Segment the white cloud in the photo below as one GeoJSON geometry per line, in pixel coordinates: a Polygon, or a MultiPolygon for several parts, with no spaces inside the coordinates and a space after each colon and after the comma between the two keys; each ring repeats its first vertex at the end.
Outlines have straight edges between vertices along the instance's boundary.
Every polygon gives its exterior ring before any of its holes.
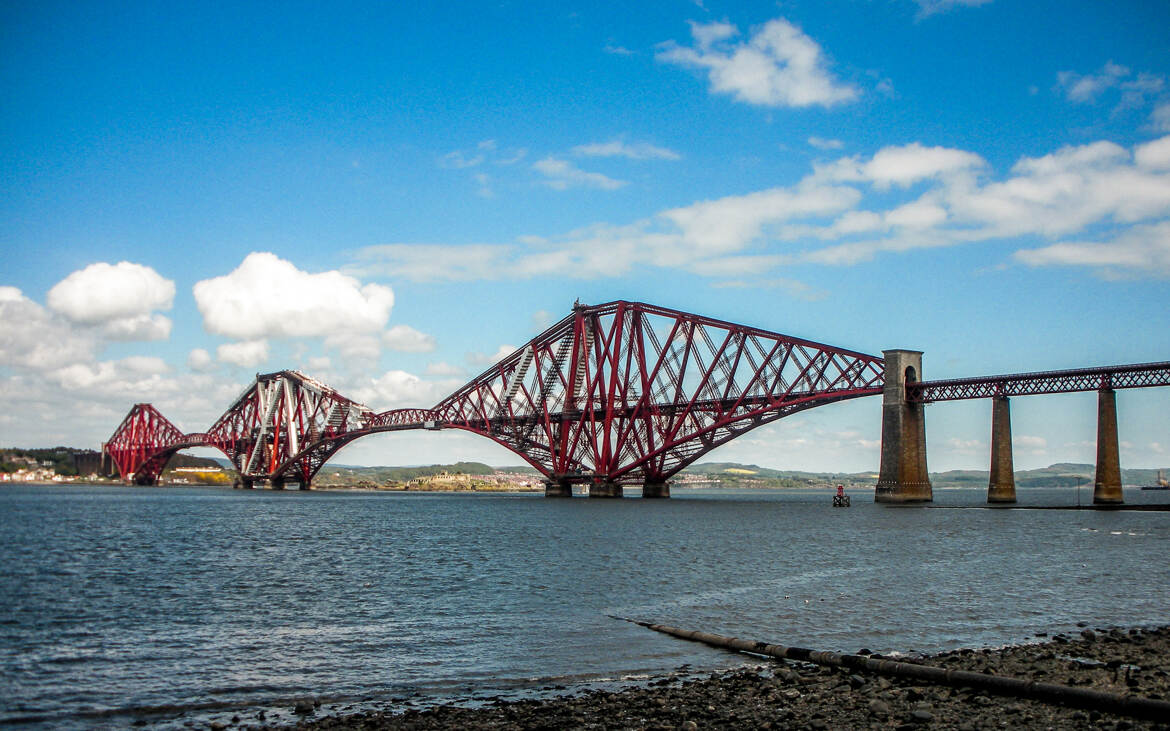
{"type": "Polygon", "coordinates": [[[485,156],[481,154],[477,154],[470,156],[459,150],[448,153],[439,159],[439,163],[441,167],[459,169],[480,166],[485,160],[485,156]]]}
{"type": "Polygon", "coordinates": [[[1136,147],[1134,153],[1134,159],[1138,167],[1153,170],[1170,170],[1170,135],[1136,147]]]}
{"type": "Polygon", "coordinates": [[[77,325],[98,326],[105,337],[117,340],[156,340],[169,338],[171,323],[165,316],[153,314],[155,310],[169,310],[172,306],[175,290],[174,284],[149,267],[124,261],[114,265],[102,262],[96,263],[74,272],[50,289],[47,298],[49,308],[77,325]]]}
{"type": "Polygon", "coordinates": [[[133,373],[146,375],[167,373],[170,369],[163,359],[155,356],[129,356],[117,362],[128,371],[133,373]]]}
{"type": "Polygon", "coordinates": [[[1109,61],[1102,67],[1101,71],[1095,74],[1081,75],[1071,71],[1060,71],[1057,76],[1059,86],[1064,89],[1069,100],[1078,103],[1090,103],[1106,90],[1120,85],[1122,79],[1131,72],[1128,68],[1109,61]]]}
{"type": "Polygon", "coordinates": [[[856,189],[842,186],[805,185],[794,189],[777,188],[740,196],[729,196],[718,200],[701,202],[661,213],[660,217],[676,225],[682,234],[663,249],[670,249],[661,253],[669,263],[671,256],[687,255],[688,260],[695,254],[708,255],[737,251],[761,236],[766,226],[794,219],[836,214],[854,206],[862,196],[856,189]]]}
{"type": "Polygon", "coordinates": [[[1151,113],[1150,122],[1150,127],[1157,132],[1170,132],[1170,102],[1158,104],[1151,113]]]}
{"type": "Polygon", "coordinates": [[[921,18],[943,12],[959,7],[977,7],[991,2],[993,0],[913,0],[920,8],[919,14],[921,18]]]}
{"type": "Polygon", "coordinates": [[[543,331],[559,319],[551,311],[540,309],[533,313],[531,317],[532,329],[538,332],[543,331]]]}
{"type": "Polygon", "coordinates": [[[980,156],[960,150],[940,147],[925,147],[917,142],[909,145],[884,148],[874,155],[872,159],[860,166],[860,174],[880,187],[895,185],[905,187],[923,180],[979,168],[987,164],[980,156]]]}
{"type": "Polygon", "coordinates": [[[517,347],[509,344],[504,344],[498,347],[496,352],[491,354],[477,353],[466,353],[466,361],[473,366],[486,366],[494,364],[504,359],[516,351],[517,347]]]}
{"type": "Polygon", "coordinates": [[[809,145],[817,149],[828,151],[841,149],[845,146],[841,140],[828,138],[823,138],[816,136],[810,136],[807,141],[809,145]]]}
{"type": "Polygon", "coordinates": [[[940,225],[945,222],[947,215],[945,209],[934,203],[922,199],[899,207],[887,213],[885,218],[887,223],[893,226],[899,226],[911,228],[928,228],[940,225]]]}
{"type": "Polygon", "coordinates": [[[187,360],[187,365],[191,370],[200,372],[210,370],[214,365],[212,357],[206,349],[200,348],[196,348],[190,351],[187,360]]]}
{"type": "Polygon", "coordinates": [[[0,364],[36,370],[48,370],[94,359],[96,343],[92,333],[86,329],[79,331],[62,318],[58,317],[23,295],[20,289],[9,286],[0,286],[0,364]]]}
{"type": "Polygon", "coordinates": [[[310,357],[306,362],[306,369],[312,373],[319,373],[329,371],[332,367],[332,363],[331,358],[324,356],[310,357]]]}
{"type": "Polygon", "coordinates": [[[615,190],[626,185],[625,181],[617,180],[600,173],[584,171],[568,161],[549,156],[535,163],[531,167],[546,178],[545,185],[556,190],[566,190],[571,187],[587,187],[605,190],[615,190]]]}
{"type": "Polygon", "coordinates": [[[375,334],[385,326],[394,303],[394,294],[389,287],[373,284],[362,285],[358,280],[336,271],[309,274],[271,253],[251,253],[231,274],[198,282],[194,287],[194,295],[208,332],[240,340],[256,340],[272,337],[336,336],[363,333],[375,334]]]}
{"type": "Polygon", "coordinates": [[[433,336],[423,333],[407,325],[396,325],[383,334],[383,340],[387,347],[393,350],[403,352],[433,352],[437,347],[433,336]]]}
{"type": "Polygon", "coordinates": [[[738,101],[755,105],[774,107],[830,106],[855,100],[859,93],[854,87],[837,81],[828,70],[828,63],[819,45],[789,21],[779,18],[765,24],[747,42],[735,44],[729,41],[738,34],[738,28],[726,23],[690,24],[695,47],[685,47],[673,42],[666,43],[656,56],[659,61],[707,70],[712,93],[728,94],[738,101]]]}
{"type": "Polygon", "coordinates": [[[263,339],[223,344],[217,347],[217,357],[219,361],[247,368],[255,367],[267,361],[269,354],[269,346],[267,341],[263,339]]]}
{"type": "Polygon", "coordinates": [[[389,277],[398,277],[416,281],[460,281],[503,278],[509,271],[509,260],[515,253],[514,247],[503,245],[479,244],[452,246],[437,244],[387,244],[366,247],[355,252],[356,270],[361,271],[374,271],[389,277]]]}
{"type": "Polygon", "coordinates": [[[1142,71],[1131,78],[1131,70],[1124,66],[1108,61],[1098,73],[1082,75],[1072,71],[1062,71],[1057,74],[1057,86],[1064,91],[1067,98],[1074,103],[1087,104],[1093,103],[1110,91],[1115,89],[1120,92],[1120,98],[1114,112],[1146,106],[1148,98],[1158,96],[1166,86],[1165,77],[1142,71]]]}
{"type": "Polygon", "coordinates": [[[351,392],[347,392],[348,396],[378,411],[391,409],[416,407],[425,408],[432,406],[451,391],[463,383],[452,386],[449,382],[426,381],[413,374],[400,370],[389,370],[377,378],[358,385],[351,392]]]}
{"type": "Polygon", "coordinates": [[[645,160],[652,159],[675,160],[682,159],[678,153],[669,149],[652,145],[648,143],[627,143],[621,140],[614,140],[609,142],[588,144],[575,147],[572,151],[575,155],[593,157],[623,157],[634,160],[645,160]]]}
{"type": "Polygon", "coordinates": [[[1012,439],[1013,449],[1028,450],[1034,454],[1041,454],[1045,452],[1047,448],[1047,439],[1043,437],[1024,435],[1015,435],[1012,439]]]}
{"type": "Polygon", "coordinates": [[[1162,276],[1160,223],[1170,216],[1170,140],[1153,140],[1129,150],[1107,140],[1063,148],[1042,156],[1021,158],[1005,175],[995,177],[985,159],[973,152],[918,143],[882,148],[868,158],[858,155],[813,165],[812,172],[796,184],[710,200],[661,211],[649,218],[622,225],[599,223],[555,237],[522,237],[510,244],[463,246],[388,245],[358,251],[356,260],[369,272],[426,279],[522,279],[538,277],[594,278],[622,276],[638,267],[670,268],[720,278],[730,287],[748,277],[758,280],[777,279],[777,269],[790,264],[813,263],[843,266],[866,261],[879,254],[1026,236],[1044,238],[1054,246],[1019,255],[1016,260],[1038,266],[1086,260],[1108,260],[1113,268],[1144,262],[1147,274],[1162,276]],[[1093,229],[1093,237],[1069,237],[1093,229]]]}
{"type": "Polygon", "coordinates": [[[1014,255],[1017,260],[1032,266],[1082,266],[1096,269],[1105,276],[1114,277],[1124,273],[1161,276],[1170,276],[1170,220],[1159,223],[1131,228],[1111,240],[1062,242],[1039,248],[1019,250],[1014,255]]]}
{"type": "Polygon", "coordinates": [[[425,371],[426,375],[444,377],[461,377],[466,375],[466,370],[443,361],[439,362],[428,363],[425,371]]]}

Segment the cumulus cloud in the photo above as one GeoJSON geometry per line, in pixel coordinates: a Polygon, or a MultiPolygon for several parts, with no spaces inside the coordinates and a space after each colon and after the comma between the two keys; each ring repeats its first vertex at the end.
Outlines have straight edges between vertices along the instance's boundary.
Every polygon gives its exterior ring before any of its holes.
{"type": "Polygon", "coordinates": [[[187,364],[190,369],[196,371],[206,371],[210,369],[214,366],[213,360],[208,351],[202,348],[196,348],[190,351],[187,360],[187,364]]]}
{"type": "Polygon", "coordinates": [[[544,184],[556,190],[566,190],[571,187],[586,187],[607,190],[615,190],[626,185],[626,181],[614,179],[600,173],[584,171],[569,161],[549,156],[533,164],[532,168],[545,177],[544,184]]]}
{"type": "Polygon", "coordinates": [[[157,310],[169,310],[172,306],[175,290],[174,283],[160,275],[152,268],[124,261],[113,265],[101,261],[74,272],[50,289],[47,298],[48,307],[75,324],[99,327],[105,337],[117,340],[156,340],[169,338],[171,323],[167,317],[153,313],[157,310]]]}
{"type": "Polygon", "coordinates": [[[573,147],[573,153],[578,156],[597,157],[622,157],[634,160],[648,160],[652,159],[673,160],[682,159],[678,153],[669,149],[652,145],[648,143],[627,143],[621,140],[615,140],[610,142],[589,144],[573,147]]]}
{"type": "Polygon", "coordinates": [[[55,315],[28,298],[16,287],[0,286],[0,364],[36,370],[47,370],[93,359],[97,343],[89,330],[78,331],[67,321],[55,315]]]}
{"type": "Polygon", "coordinates": [[[437,347],[433,336],[423,333],[407,325],[397,325],[387,330],[383,337],[386,346],[392,350],[403,352],[433,352],[437,347]]]}
{"type": "Polygon", "coordinates": [[[906,145],[883,147],[866,162],[857,157],[841,159],[830,165],[821,167],[823,177],[833,180],[842,181],[870,182],[881,188],[893,186],[906,187],[924,180],[934,179],[977,169],[987,165],[981,157],[972,153],[952,148],[926,147],[917,142],[906,145]]]}
{"type": "Polygon", "coordinates": [[[351,394],[352,398],[378,411],[396,408],[423,407],[432,406],[463,383],[446,381],[428,381],[408,372],[400,370],[389,370],[377,378],[355,385],[351,394]]]}
{"type": "Polygon", "coordinates": [[[832,106],[855,100],[859,94],[856,88],[835,79],[828,69],[828,62],[818,44],[786,19],[778,18],[765,24],[744,43],[731,42],[740,31],[729,23],[690,24],[695,47],[682,46],[674,42],[665,43],[656,56],[659,61],[706,70],[712,93],[730,95],[737,101],[759,106],[784,107],[832,106]]]}
{"type": "Polygon", "coordinates": [[[1160,139],[1140,145],[1134,150],[1134,159],[1138,167],[1150,170],[1161,171],[1170,170],[1170,135],[1160,139]]]}
{"type": "Polygon", "coordinates": [[[375,284],[362,285],[357,279],[334,270],[314,274],[298,270],[293,264],[270,253],[251,253],[232,273],[195,283],[194,295],[208,332],[236,339],[253,341],[273,337],[307,337],[380,332],[386,324],[394,303],[394,292],[388,287],[375,284]]]}
{"type": "Polygon", "coordinates": [[[267,361],[269,356],[269,344],[265,339],[254,340],[223,344],[217,347],[217,359],[222,362],[247,368],[255,367],[267,361]]]}

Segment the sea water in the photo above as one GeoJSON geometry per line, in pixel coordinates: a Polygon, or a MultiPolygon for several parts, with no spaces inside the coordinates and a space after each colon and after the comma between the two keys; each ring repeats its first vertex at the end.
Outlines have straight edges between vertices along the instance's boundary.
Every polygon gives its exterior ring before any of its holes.
{"type": "MultiPolygon", "coordinates": [[[[1078,626],[1170,624],[1170,513],[985,509],[982,490],[936,490],[933,508],[874,505],[871,492],[853,492],[851,508],[833,508],[830,490],[756,491],[676,489],[671,500],[546,499],[539,495],[233,491],[229,489],[14,485],[0,488],[0,726],[125,727],[135,722],[164,727],[222,716],[285,718],[297,699],[314,698],[338,710],[588,687],[655,676],[685,665],[705,671],[743,662],[743,657],[668,637],[609,617],[615,615],[816,649],[910,653],[1015,643],[1078,626]]],[[[1091,491],[1071,488],[1019,490],[1023,506],[1088,504],[1091,491]]],[[[1168,502],[1170,494],[1126,490],[1127,503],[1168,502]]]]}

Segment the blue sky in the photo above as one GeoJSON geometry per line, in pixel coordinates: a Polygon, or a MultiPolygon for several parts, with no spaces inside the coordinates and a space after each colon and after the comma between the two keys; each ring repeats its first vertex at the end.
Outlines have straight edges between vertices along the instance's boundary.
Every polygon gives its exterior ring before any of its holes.
{"type": "MultiPolygon", "coordinates": [[[[255,3],[229,8],[199,3],[6,3],[0,12],[0,391],[9,407],[0,417],[0,444],[98,446],[135,401],[152,401],[184,430],[203,431],[258,371],[300,368],[376,409],[430,405],[581,301],[641,300],[874,353],[898,347],[925,350],[924,376],[939,378],[1170,359],[1170,6],[1160,3],[903,0],[731,3],[679,1],[624,8],[588,3],[433,4],[418,8],[386,3],[255,3]]],[[[784,468],[857,471],[877,468],[880,403],[864,400],[807,412],[754,432],[709,456],[784,468]]],[[[1094,459],[1094,395],[1016,399],[1013,412],[1019,468],[1094,459]]],[[[401,464],[474,458],[500,465],[519,461],[500,448],[468,435],[427,433],[362,439],[338,455],[339,462],[401,464]]],[[[990,405],[975,401],[928,408],[931,469],[986,468],[990,405]]],[[[1170,388],[1119,394],[1124,465],[1170,466],[1170,388]]]]}

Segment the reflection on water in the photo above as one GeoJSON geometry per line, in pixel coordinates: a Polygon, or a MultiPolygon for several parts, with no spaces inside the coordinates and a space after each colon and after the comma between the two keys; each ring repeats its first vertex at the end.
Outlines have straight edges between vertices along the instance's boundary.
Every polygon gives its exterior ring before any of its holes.
{"type": "MultiPolygon", "coordinates": [[[[677,491],[671,500],[549,500],[531,495],[234,492],[212,488],[0,487],[0,719],[48,718],[53,726],[91,726],[103,717],[78,713],[175,706],[185,709],[278,705],[306,694],[346,700],[486,692],[657,673],[686,663],[706,669],[741,662],[736,656],[674,640],[606,617],[611,613],[734,635],[827,649],[920,652],[1023,641],[1040,631],[1070,630],[1078,620],[1100,625],[1168,622],[1170,517],[1167,513],[911,508],[874,505],[870,495],[854,494],[853,508],[833,509],[829,491],[677,491]]],[[[1020,490],[1023,505],[1076,505],[1074,489],[1020,490]]],[[[985,496],[979,491],[937,490],[934,506],[981,506],[985,496]]],[[[1129,503],[1169,501],[1167,493],[1126,491],[1129,503]]]]}

